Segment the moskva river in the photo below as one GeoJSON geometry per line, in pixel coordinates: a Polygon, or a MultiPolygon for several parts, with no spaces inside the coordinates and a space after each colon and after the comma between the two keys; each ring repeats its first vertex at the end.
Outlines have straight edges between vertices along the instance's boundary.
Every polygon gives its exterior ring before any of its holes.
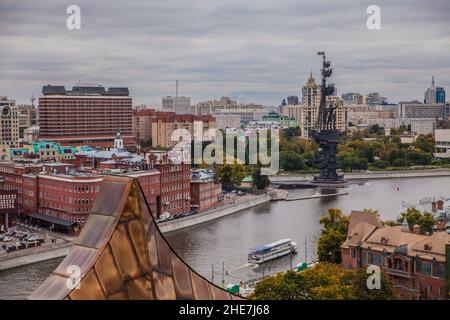
{"type": "MultiPolygon", "coordinates": [[[[329,208],[336,207],[348,213],[352,210],[376,209],[383,220],[392,220],[397,218],[404,202],[408,204],[418,204],[421,199],[426,198],[450,197],[450,177],[434,177],[432,178],[411,178],[380,180],[373,180],[363,185],[351,186],[345,189],[307,189],[289,190],[289,198],[320,193],[332,193],[346,191],[349,195],[327,198],[296,201],[283,201],[267,203],[220,219],[167,234],[166,238],[178,254],[197,271],[209,279],[212,279],[214,269],[214,282],[221,284],[223,280],[226,284],[254,278],[287,269],[306,259],[310,261],[316,258],[317,241],[321,228],[319,221],[329,208]],[[288,256],[256,267],[246,264],[248,251],[255,246],[266,244],[284,238],[290,238],[298,243],[298,252],[292,258],[288,256]]],[[[0,272],[0,299],[23,299],[34,290],[59,263],[62,259],[58,259],[0,272]]]]}

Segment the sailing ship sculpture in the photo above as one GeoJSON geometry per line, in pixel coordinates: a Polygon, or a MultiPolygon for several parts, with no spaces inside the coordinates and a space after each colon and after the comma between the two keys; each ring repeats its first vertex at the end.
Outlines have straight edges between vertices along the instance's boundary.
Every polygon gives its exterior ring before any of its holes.
{"type": "Polygon", "coordinates": [[[105,176],[100,191],[97,197],[86,225],[77,239],[68,255],[44,282],[31,295],[29,299],[81,300],[98,299],[166,300],[177,299],[221,300],[242,299],[215,285],[199,275],[183,262],[167,243],[154,220],[137,179],[115,176],[105,176]]]}
{"type": "Polygon", "coordinates": [[[327,84],[327,79],[331,77],[333,70],[331,67],[331,62],[326,59],[325,52],[318,52],[318,55],[321,55],[323,59],[321,72],[322,78],[320,103],[318,113],[317,121],[315,125],[315,129],[311,132],[313,138],[320,148],[320,155],[316,162],[317,167],[320,168],[320,173],[318,176],[314,176],[313,183],[330,184],[339,184],[344,183],[344,176],[337,173],[338,166],[336,157],[337,151],[337,147],[339,143],[339,132],[336,128],[336,111],[337,105],[332,100],[328,101],[327,97],[334,95],[335,89],[333,84],[327,84]]]}

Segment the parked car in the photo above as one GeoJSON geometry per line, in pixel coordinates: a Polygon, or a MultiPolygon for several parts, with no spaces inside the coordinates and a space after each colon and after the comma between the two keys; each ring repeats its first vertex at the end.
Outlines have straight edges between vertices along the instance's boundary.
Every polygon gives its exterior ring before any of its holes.
{"type": "Polygon", "coordinates": [[[26,240],[28,242],[33,242],[38,240],[37,236],[33,235],[34,236],[27,237],[26,240]]]}
{"type": "Polygon", "coordinates": [[[3,237],[2,241],[5,242],[9,242],[13,240],[9,237],[7,236],[6,236],[4,237],[3,237]]]}

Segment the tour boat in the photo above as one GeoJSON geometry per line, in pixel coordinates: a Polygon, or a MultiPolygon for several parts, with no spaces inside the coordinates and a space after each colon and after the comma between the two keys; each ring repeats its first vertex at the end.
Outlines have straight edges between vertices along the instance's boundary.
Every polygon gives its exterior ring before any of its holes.
{"type": "Polygon", "coordinates": [[[292,241],[289,239],[283,239],[264,245],[256,247],[257,248],[252,249],[248,255],[248,263],[258,264],[285,256],[291,254],[295,252],[297,248],[297,243],[292,241]]]}

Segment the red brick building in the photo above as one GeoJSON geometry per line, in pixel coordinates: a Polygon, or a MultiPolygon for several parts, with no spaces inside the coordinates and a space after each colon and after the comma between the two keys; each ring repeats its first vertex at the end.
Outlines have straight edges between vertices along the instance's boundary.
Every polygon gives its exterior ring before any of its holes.
{"type": "Polygon", "coordinates": [[[151,163],[146,165],[138,171],[134,170],[132,161],[127,167],[117,166],[116,162],[110,166],[80,170],[75,164],[59,163],[46,163],[42,165],[20,164],[9,162],[0,162],[0,176],[4,179],[3,190],[13,190],[17,192],[17,205],[21,217],[43,225],[60,227],[60,231],[77,231],[76,228],[84,225],[88,217],[105,174],[121,174],[138,178],[149,205],[155,218],[165,212],[173,216],[189,212],[191,208],[190,197],[190,164],[178,164],[171,160],[167,153],[157,153],[151,155],[149,159],[151,163]]]}
{"type": "Polygon", "coordinates": [[[170,159],[168,153],[152,153],[149,157],[150,165],[152,167],[160,172],[160,192],[161,200],[158,209],[158,213],[165,213],[166,212],[173,216],[189,212],[190,210],[190,171],[191,165],[187,163],[181,163],[177,164],[173,159],[170,159]]]}
{"type": "Polygon", "coordinates": [[[220,183],[216,181],[214,173],[210,171],[206,170],[194,170],[191,175],[190,189],[191,203],[191,209],[194,211],[200,212],[211,208],[221,204],[222,199],[221,197],[222,191],[222,187],[220,183]]]}
{"type": "Polygon", "coordinates": [[[11,190],[0,190],[0,232],[3,232],[9,228],[14,226],[16,221],[17,213],[17,191],[11,190]]]}
{"type": "Polygon", "coordinates": [[[65,145],[86,145],[100,147],[112,147],[117,130],[121,131],[125,146],[135,146],[135,140],[132,130],[132,99],[129,95],[128,88],[110,88],[106,91],[104,87],[75,86],[70,90],[66,90],[64,86],[54,86],[48,85],[43,87],[42,95],[39,99],[39,123],[40,127],[39,138],[56,142],[65,145]]]}
{"type": "Polygon", "coordinates": [[[56,217],[63,220],[74,222],[80,226],[84,225],[90,212],[96,197],[100,190],[100,185],[103,179],[100,175],[93,174],[74,171],[66,173],[55,173],[43,172],[39,174],[39,200],[38,213],[43,215],[56,217]]]}
{"type": "Polygon", "coordinates": [[[390,277],[393,282],[395,291],[399,299],[438,299],[443,297],[446,281],[450,281],[449,273],[445,271],[450,265],[450,235],[442,230],[437,230],[431,235],[420,234],[419,226],[414,226],[412,233],[407,224],[392,227],[384,225],[374,213],[352,211],[350,218],[350,223],[347,238],[341,247],[343,267],[355,269],[362,268],[372,264],[377,265],[390,277]]]}
{"type": "Polygon", "coordinates": [[[0,174],[3,178],[3,190],[13,190],[17,191],[17,198],[18,214],[21,215],[21,210],[23,209],[24,181],[24,174],[36,174],[42,170],[42,165],[38,165],[27,163],[18,163],[10,161],[2,161],[0,164],[0,174]]]}

